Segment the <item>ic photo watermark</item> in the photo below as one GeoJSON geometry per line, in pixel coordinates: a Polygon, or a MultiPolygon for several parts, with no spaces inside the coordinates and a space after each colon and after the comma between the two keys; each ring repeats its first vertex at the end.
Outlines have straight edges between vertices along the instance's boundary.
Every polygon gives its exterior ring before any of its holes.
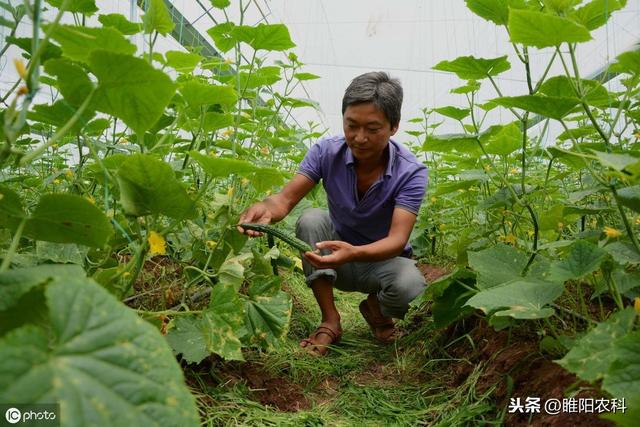
{"type": "Polygon", "coordinates": [[[511,397],[507,409],[508,413],[515,413],[534,414],[545,413],[551,415],[556,415],[562,413],[590,413],[594,414],[613,413],[624,413],[627,409],[624,398],[614,398],[610,399],[600,398],[565,398],[561,399],[553,398],[544,400],[539,397],[511,397]]]}
{"type": "Polygon", "coordinates": [[[55,427],[60,425],[60,410],[58,404],[0,404],[0,426],[17,426],[21,427],[32,426],[38,426],[55,427]]]}

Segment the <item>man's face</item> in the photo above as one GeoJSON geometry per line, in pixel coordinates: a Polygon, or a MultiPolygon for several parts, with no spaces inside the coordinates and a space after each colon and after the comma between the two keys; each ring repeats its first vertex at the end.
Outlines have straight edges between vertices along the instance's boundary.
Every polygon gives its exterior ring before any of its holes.
{"type": "Polygon", "coordinates": [[[351,150],[355,159],[360,161],[375,160],[380,159],[388,143],[391,136],[395,134],[398,126],[392,127],[382,111],[377,108],[373,103],[364,103],[348,106],[343,115],[343,128],[347,144],[351,150]]]}

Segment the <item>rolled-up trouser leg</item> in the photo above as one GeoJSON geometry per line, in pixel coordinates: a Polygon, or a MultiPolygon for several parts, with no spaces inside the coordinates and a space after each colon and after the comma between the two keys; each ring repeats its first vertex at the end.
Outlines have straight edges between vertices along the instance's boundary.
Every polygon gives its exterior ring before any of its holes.
{"type": "MultiPolygon", "coordinates": [[[[315,250],[315,243],[328,240],[338,240],[340,239],[334,229],[327,211],[319,208],[311,208],[305,210],[298,219],[296,225],[296,236],[300,239],[310,244],[315,250]]],[[[303,269],[306,279],[307,284],[311,285],[314,280],[321,276],[326,276],[331,282],[335,282],[337,275],[336,269],[315,269],[306,259],[302,258],[303,269]]],[[[321,250],[322,255],[330,254],[330,250],[321,250]]]]}

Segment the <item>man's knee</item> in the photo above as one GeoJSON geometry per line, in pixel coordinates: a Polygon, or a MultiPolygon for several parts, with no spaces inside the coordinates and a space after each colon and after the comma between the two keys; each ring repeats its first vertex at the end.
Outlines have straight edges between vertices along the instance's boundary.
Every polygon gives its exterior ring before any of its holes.
{"type": "Polygon", "coordinates": [[[378,295],[383,313],[388,316],[398,318],[402,318],[406,313],[410,302],[423,292],[426,286],[426,281],[424,277],[417,268],[413,264],[409,265],[405,264],[397,273],[391,282],[385,287],[381,291],[378,295]]]}
{"type": "Polygon", "coordinates": [[[325,222],[327,217],[327,213],[325,210],[318,208],[309,208],[304,211],[299,217],[296,223],[296,235],[299,237],[306,232],[316,229],[320,226],[325,222]]]}

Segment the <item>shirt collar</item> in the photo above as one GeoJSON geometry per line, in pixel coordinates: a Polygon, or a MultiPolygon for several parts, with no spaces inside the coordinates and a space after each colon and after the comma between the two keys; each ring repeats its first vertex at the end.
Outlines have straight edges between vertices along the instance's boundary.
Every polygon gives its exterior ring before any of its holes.
{"type": "MultiPolygon", "coordinates": [[[[392,176],[393,164],[395,163],[395,159],[397,151],[394,141],[390,139],[388,144],[389,154],[389,160],[385,172],[385,176],[392,176]]],[[[345,164],[348,166],[354,166],[354,160],[353,155],[351,151],[348,147],[345,140],[346,153],[345,160],[345,164]]]]}

